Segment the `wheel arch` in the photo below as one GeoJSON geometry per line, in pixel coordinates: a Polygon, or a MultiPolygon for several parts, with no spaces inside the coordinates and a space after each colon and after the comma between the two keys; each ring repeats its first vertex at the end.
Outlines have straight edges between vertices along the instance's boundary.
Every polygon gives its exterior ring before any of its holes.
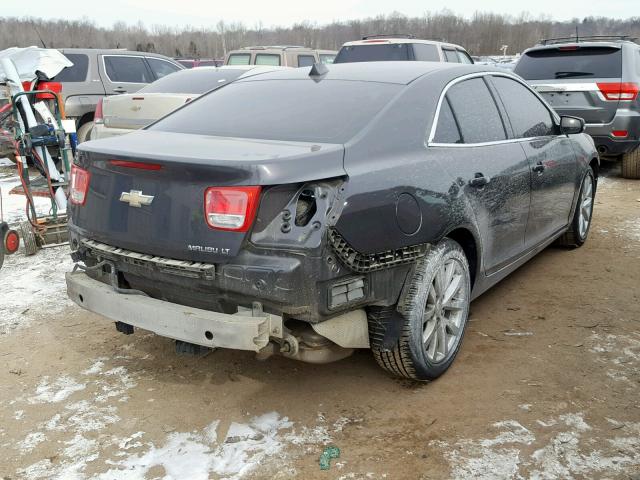
{"type": "Polygon", "coordinates": [[[478,277],[478,273],[481,269],[481,253],[480,242],[470,229],[463,227],[458,227],[448,232],[445,236],[450,239],[453,240],[461,246],[469,264],[471,284],[472,290],[478,277]]]}

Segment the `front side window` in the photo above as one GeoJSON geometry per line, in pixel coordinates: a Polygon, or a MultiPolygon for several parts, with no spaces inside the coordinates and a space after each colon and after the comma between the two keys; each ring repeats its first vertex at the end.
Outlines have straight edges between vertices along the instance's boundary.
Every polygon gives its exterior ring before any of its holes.
{"type": "Polygon", "coordinates": [[[274,54],[256,54],[255,59],[255,65],[280,66],[281,62],[280,55],[274,54]]]}
{"type": "Polygon", "coordinates": [[[315,57],[310,55],[298,55],[298,67],[302,67],[311,66],[315,63],[315,57]]]}
{"type": "Polygon", "coordinates": [[[145,61],[143,57],[129,56],[104,56],[104,60],[106,73],[110,80],[115,83],[119,82],[134,83],[149,83],[154,80],[146,65],[145,61]]]}
{"type": "Polygon", "coordinates": [[[229,57],[227,64],[230,65],[248,65],[250,64],[251,54],[247,53],[243,53],[241,54],[231,54],[229,57]]]}
{"type": "Polygon", "coordinates": [[[446,95],[454,116],[458,123],[463,143],[468,144],[492,142],[506,139],[505,129],[496,104],[483,78],[473,78],[455,84],[449,89],[446,95]]]}
{"type": "Polygon", "coordinates": [[[175,72],[180,70],[177,66],[171,63],[161,59],[153,58],[148,57],[147,60],[150,67],[157,79],[159,79],[167,75],[175,72]]]}
{"type": "Polygon", "coordinates": [[[458,55],[455,50],[445,49],[443,49],[443,50],[445,57],[446,62],[455,63],[460,63],[460,61],[458,55]]]}
{"type": "Polygon", "coordinates": [[[503,103],[515,134],[516,138],[527,138],[552,135],[554,134],[554,124],[551,113],[540,100],[540,99],[520,83],[509,78],[497,76],[493,78],[493,82],[503,103]]]}
{"type": "Polygon", "coordinates": [[[450,106],[448,99],[444,97],[441,107],[435,134],[432,142],[439,143],[462,143],[462,139],[460,133],[457,123],[450,106]]]}

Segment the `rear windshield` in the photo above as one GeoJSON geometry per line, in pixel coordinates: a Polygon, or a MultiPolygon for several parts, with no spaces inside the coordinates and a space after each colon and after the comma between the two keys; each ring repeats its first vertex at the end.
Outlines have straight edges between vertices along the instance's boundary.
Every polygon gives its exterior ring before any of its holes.
{"type": "Polygon", "coordinates": [[[531,51],[522,56],[515,68],[515,72],[527,80],[537,80],[578,78],[620,78],[622,74],[622,54],[620,48],[612,47],[579,47],[575,50],[545,49],[531,51]]]}
{"type": "Polygon", "coordinates": [[[381,44],[359,45],[346,46],[342,47],[335,59],[333,63],[369,62],[367,61],[401,61],[412,60],[412,56],[409,52],[409,45],[405,43],[399,44],[381,44]]]}
{"type": "Polygon", "coordinates": [[[247,71],[242,69],[235,69],[213,70],[196,68],[194,69],[179,71],[168,75],[158,80],[139,90],[140,93],[169,93],[200,94],[221,86],[236,79],[247,71]]]}
{"type": "Polygon", "coordinates": [[[201,97],[150,126],[149,130],[216,136],[292,141],[344,143],[366,126],[369,122],[393,97],[403,86],[395,84],[332,80],[316,82],[311,80],[255,80],[237,82],[201,97]]]}
{"type": "Polygon", "coordinates": [[[83,82],[86,80],[88,71],[88,56],[85,54],[76,54],[68,53],[64,54],[74,65],[70,67],[65,67],[53,80],[57,82],[83,82]]]}

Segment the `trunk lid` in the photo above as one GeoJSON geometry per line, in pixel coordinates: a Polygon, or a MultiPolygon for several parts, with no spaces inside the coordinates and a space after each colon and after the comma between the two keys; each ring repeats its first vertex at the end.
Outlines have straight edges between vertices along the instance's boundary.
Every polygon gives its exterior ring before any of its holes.
{"type": "Polygon", "coordinates": [[[541,47],[524,52],[514,71],[521,76],[560,114],[581,117],[589,124],[609,123],[613,120],[618,108],[618,100],[607,100],[597,84],[621,82],[622,72],[622,53],[619,45],[577,44],[562,45],[541,47]]]}
{"type": "Polygon", "coordinates": [[[214,263],[226,261],[237,255],[251,230],[245,233],[212,229],[206,223],[204,209],[204,194],[208,187],[244,186],[257,185],[266,189],[274,185],[344,176],[343,145],[230,138],[148,131],[143,130],[120,137],[82,143],[77,163],[91,174],[86,204],[71,206],[72,222],[89,238],[114,246],[142,253],[177,259],[214,263]],[[134,162],[134,168],[122,166],[123,162],[134,162]],[[142,206],[134,205],[143,198],[142,206]],[[139,164],[152,168],[144,170],[139,164]]]}
{"type": "Polygon", "coordinates": [[[194,94],[168,93],[140,93],[136,94],[113,95],[103,99],[103,117],[104,125],[110,128],[139,129],[157,120],[183,105],[199,95],[194,94]]]}

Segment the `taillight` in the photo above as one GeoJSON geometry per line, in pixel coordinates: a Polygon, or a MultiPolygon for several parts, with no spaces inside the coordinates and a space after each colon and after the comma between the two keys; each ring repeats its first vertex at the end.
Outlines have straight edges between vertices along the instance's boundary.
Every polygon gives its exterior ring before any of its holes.
{"type": "Polygon", "coordinates": [[[257,186],[249,186],[247,187],[209,187],[205,192],[204,204],[206,221],[209,226],[216,229],[242,232],[246,232],[252,224],[256,213],[261,187],[257,186]]]}
{"type": "Polygon", "coordinates": [[[636,99],[640,90],[638,83],[628,82],[612,82],[608,83],[596,83],[600,91],[607,100],[620,101],[632,101],[636,99]]]}
{"type": "Polygon", "coordinates": [[[78,205],[83,205],[85,204],[90,181],[90,173],[74,164],[71,169],[70,198],[72,203],[78,205]]]}
{"type": "Polygon", "coordinates": [[[94,113],[94,124],[102,124],[103,122],[103,98],[99,98],[98,103],[96,105],[96,109],[94,113]]]}

